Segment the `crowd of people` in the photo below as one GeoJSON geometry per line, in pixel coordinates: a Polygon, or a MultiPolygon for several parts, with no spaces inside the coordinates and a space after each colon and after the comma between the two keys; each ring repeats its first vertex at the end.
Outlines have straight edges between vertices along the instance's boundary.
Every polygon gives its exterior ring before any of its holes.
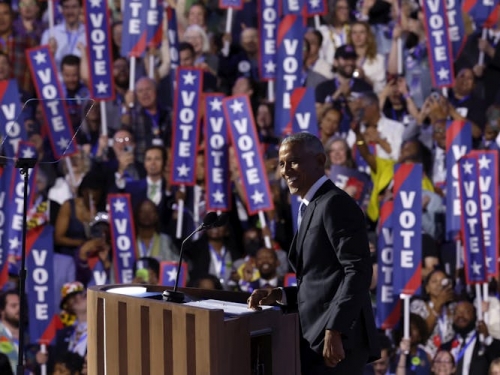
{"type": "MultiPolygon", "coordinates": [[[[500,98],[496,80],[500,75],[500,22],[481,37],[483,30],[464,14],[467,32],[463,49],[454,64],[454,86],[436,91],[432,86],[423,10],[414,0],[332,0],[318,27],[310,27],[305,31],[301,86],[314,88],[319,137],[326,153],[326,175],[334,165],[365,173],[373,185],[365,210],[373,261],[372,293],[374,302],[377,282],[377,226],[382,202],[392,199],[393,166],[397,163],[421,163],[424,169],[422,220],[422,294],[414,297],[411,304],[411,338],[402,338],[400,325],[380,333],[382,358],[366,368],[366,374],[500,374],[500,308],[498,279],[492,279],[479,317],[471,288],[465,285],[462,269],[455,269],[454,244],[445,238],[444,222],[446,187],[446,121],[453,120],[471,122],[473,149],[499,150],[500,98]],[[398,71],[398,58],[403,60],[403,72],[398,71]],[[402,56],[398,47],[398,39],[403,41],[402,56]]],[[[130,78],[130,58],[121,54],[122,12],[120,0],[109,0],[112,23],[112,77],[117,97],[105,103],[107,131],[103,136],[100,106],[89,100],[89,73],[82,0],[58,0],[61,17],[51,31],[48,26],[47,2],[36,0],[1,1],[0,6],[0,80],[16,79],[21,102],[30,104],[25,124],[30,142],[36,146],[38,162],[33,204],[29,211],[29,229],[43,225],[54,227],[55,301],[65,326],[45,353],[33,341],[27,346],[26,365],[35,374],[46,364],[51,374],[86,374],[86,310],[85,289],[92,277],[89,262],[101,262],[109,284],[114,281],[107,197],[108,193],[129,193],[133,209],[137,257],[133,283],[159,283],[161,261],[178,261],[181,241],[201,222],[206,212],[204,139],[202,134],[196,161],[196,184],[184,191],[170,184],[174,91],[167,33],[159,48],[148,47],[144,57],[138,59],[134,77],[130,78]],[[42,107],[27,100],[36,97],[32,78],[26,62],[25,49],[47,44],[55,60],[72,123],[79,151],[58,163],[42,163],[54,160],[42,107]],[[183,235],[176,236],[179,200],[185,201],[183,235]],[[148,61],[154,58],[154,73],[148,61]]],[[[249,215],[245,207],[246,198],[234,152],[231,148],[229,166],[233,197],[227,225],[205,231],[186,245],[185,260],[188,266],[188,286],[251,292],[255,289],[282,286],[290,281],[287,252],[295,233],[289,191],[280,179],[278,148],[283,136],[275,131],[274,104],[267,99],[267,83],[260,80],[258,65],[259,44],[257,0],[245,0],[243,9],[235,12],[230,35],[224,32],[226,12],[218,7],[218,1],[168,1],[177,14],[179,66],[203,69],[203,92],[249,95],[275,210],[266,212],[266,226],[257,215],[249,215]],[[229,53],[223,53],[224,42],[230,42],[229,53]]],[[[8,374],[16,369],[19,331],[30,323],[19,314],[16,259],[10,258],[9,277],[0,300],[0,373],[8,374]]],[[[347,184],[339,187],[354,197],[357,187],[347,184]]]]}

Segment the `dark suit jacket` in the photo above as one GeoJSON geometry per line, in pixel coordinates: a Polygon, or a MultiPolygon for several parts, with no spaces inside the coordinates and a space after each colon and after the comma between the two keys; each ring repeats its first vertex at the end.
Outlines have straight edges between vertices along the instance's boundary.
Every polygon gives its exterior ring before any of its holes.
{"type": "MultiPolygon", "coordinates": [[[[489,346],[485,346],[484,349],[485,350],[483,355],[479,355],[480,345],[479,341],[477,339],[473,351],[471,362],[469,369],[469,375],[478,375],[487,374],[491,362],[500,355],[500,341],[495,339],[494,338],[492,342],[489,346]]],[[[456,365],[457,369],[456,373],[461,375],[463,368],[464,355],[462,358],[458,361],[456,365]]],[[[452,345],[453,341],[442,345],[442,349],[450,351],[452,349],[452,345]]]]}
{"type": "Polygon", "coordinates": [[[338,330],[342,335],[343,344],[345,349],[359,348],[363,347],[369,350],[371,360],[380,356],[377,335],[369,293],[372,270],[364,215],[354,200],[328,180],[322,185],[306,208],[300,228],[292,242],[289,255],[290,261],[297,275],[297,287],[284,288],[288,304],[298,304],[302,335],[309,343],[312,349],[321,354],[323,349],[325,329],[338,330]]]}

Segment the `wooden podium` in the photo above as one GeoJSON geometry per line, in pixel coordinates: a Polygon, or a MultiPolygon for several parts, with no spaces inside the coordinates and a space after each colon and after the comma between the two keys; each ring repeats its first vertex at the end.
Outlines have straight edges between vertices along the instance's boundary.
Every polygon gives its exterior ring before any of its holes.
{"type": "MultiPolygon", "coordinates": [[[[114,293],[111,289],[118,288],[120,293],[131,291],[130,285],[94,286],[88,289],[88,373],[95,375],[248,375],[258,374],[289,375],[300,374],[298,314],[284,314],[279,310],[274,309],[231,317],[222,310],[214,310],[166,302],[153,298],[161,296],[162,291],[169,288],[162,286],[139,286],[147,297],[141,297],[114,293]]],[[[181,288],[184,293],[194,299],[215,299],[224,301],[245,303],[249,294],[181,288]]]]}

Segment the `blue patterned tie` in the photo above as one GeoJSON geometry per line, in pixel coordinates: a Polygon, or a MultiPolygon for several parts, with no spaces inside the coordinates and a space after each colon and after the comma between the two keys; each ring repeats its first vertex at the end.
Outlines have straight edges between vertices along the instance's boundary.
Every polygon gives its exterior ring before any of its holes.
{"type": "Polygon", "coordinates": [[[305,210],[307,207],[307,205],[303,202],[302,201],[299,207],[299,210],[297,224],[297,229],[299,229],[302,221],[305,210]]]}

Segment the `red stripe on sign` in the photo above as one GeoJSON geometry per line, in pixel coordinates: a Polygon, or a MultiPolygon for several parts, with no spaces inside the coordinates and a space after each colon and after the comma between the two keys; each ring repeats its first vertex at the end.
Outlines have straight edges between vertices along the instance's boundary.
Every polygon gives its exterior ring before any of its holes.
{"type": "Polygon", "coordinates": [[[413,170],[414,164],[410,164],[409,163],[405,164],[398,164],[394,176],[394,181],[393,194],[396,195],[398,194],[404,181],[406,180],[413,170]]]}
{"type": "Polygon", "coordinates": [[[280,46],[283,42],[285,36],[291,28],[292,28],[296,21],[297,17],[296,15],[286,15],[279,24],[277,36],[277,45],[280,46]]]}
{"type": "Polygon", "coordinates": [[[458,121],[452,121],[448,127],[447,125],[446,134],[446,152],[448,152],[451,148],[451,146],[456,138],[459,136],[463,129],[466,123],[465,121],[461,121],[457,120],[458,121]]]}

